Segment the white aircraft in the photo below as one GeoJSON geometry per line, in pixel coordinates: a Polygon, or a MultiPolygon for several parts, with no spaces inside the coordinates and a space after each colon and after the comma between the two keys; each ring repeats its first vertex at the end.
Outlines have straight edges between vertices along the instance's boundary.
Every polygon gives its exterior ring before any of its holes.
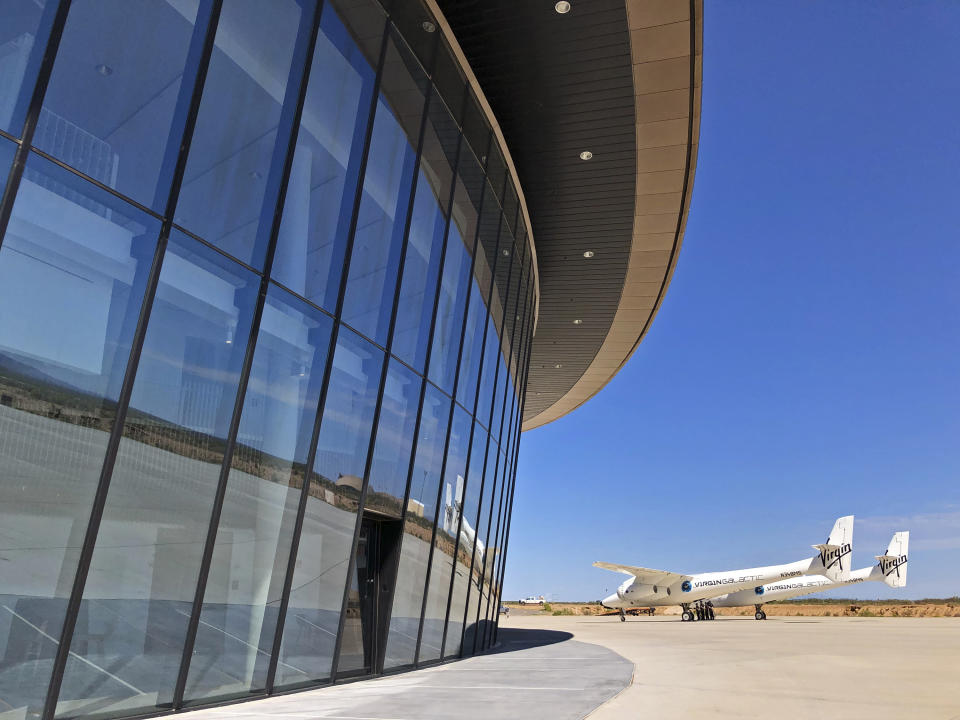
{"type": "Polygon", "coordinates": [[[710,600],[715,607],[740,607],[754,605],[756,610],[754,619],[761,620],[767,619],[762,607],[765,602],[788,599],[847,585],[868,581],[884,581],[888,586],[896,588],[905,587],[906,579],[909,531],[903,531],[895,533],[883,555],[876,556],[877,564],[851,572],[847,581],[834,581],[824,576],[811,576],[764,585],[723,595],[710,600]]]}
{"type": "Polygon", "coordinates": [[[601,605],[613,609],[619,609],[621,620],[625,620],[625,610],[632,607],[680,605],[683,609],[682,620],[713,619],[713,609],[705,601],[726,591],[735,591],[754,587],[779,580],[810,575],[823,575],[832,580],[843,581],[848,579],[850,571],[849,559],[852,552],[853,515],[837,519],[826,543],[811,546],[819,553],[810,558],[786,564],[730,571],[703,573],[690,575],[603,562],[592,563],[597,567],[626,574],[631,577],[619,586],[616,593],[604,599],[601,605]]]}

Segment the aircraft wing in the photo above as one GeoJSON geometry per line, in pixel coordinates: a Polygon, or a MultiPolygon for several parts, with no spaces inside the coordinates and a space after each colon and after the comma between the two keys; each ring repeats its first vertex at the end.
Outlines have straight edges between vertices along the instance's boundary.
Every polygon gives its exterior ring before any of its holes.
{"type": "Polygon", "coordinates": [[[605,562],[593,562],[594,566],[600,568],[629,575],[636,577],[641,584],[662,585],[668,586],[684,580],[689,580],[692,576],[659,570],[605,562]]]}

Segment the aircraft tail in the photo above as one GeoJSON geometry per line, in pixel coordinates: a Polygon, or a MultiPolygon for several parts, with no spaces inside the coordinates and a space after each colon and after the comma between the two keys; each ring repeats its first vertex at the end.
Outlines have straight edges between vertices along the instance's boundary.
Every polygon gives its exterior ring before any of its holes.
{"type": "Polygon", "coordinates": [[[898,588],[906,586],[907,572],[908,550],[909,532],[905,531],[895,532],[884,555],[876,556],[878,566],[883,574],[883,580],[890,587],[898,588]]]}
{"type": "Polygon", "coordinates": [[[819,552],[824,574],[830,579],[839,582],[846,582],[849,578],[851,567],[854,515],[839,517],[835,523],[826,543],[811,546],[819,552]]]}

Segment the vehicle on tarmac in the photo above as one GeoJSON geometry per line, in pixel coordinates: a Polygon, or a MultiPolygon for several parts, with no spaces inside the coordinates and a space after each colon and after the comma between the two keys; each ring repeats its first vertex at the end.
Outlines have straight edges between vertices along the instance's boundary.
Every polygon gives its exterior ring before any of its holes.
{"type": "Polygon", "coordinates": [[[682,606],[682,621],[714,619],[715,615],[709,600],[719,595],[796,577],[822,575],[833,581],[839,582],[849,580],[854,517],[849,515],[837,519],[825,543],[811,546],[819,552],[812,557],[791,563],[729,571],[687,574],[595,561],[594,566],[628,575],[629,579],[620,585],[615,593],[604,599],[601,604],[609,609],[620,609],[620,620],[625,622],[625,610],[636,606],[682,606]]]}
{"type": "Polygon", "coordinates": [[[878,564],[852,571],[847,581],[834,581],[824,576],[806,576],[738,591],[714,598],[710,602],[716,607],[742,607],[755,605],[755,620],[766,620],[766,615],[762,608],[765,603],[776,600],[784,600],[848,585],[869,581],[884,581],[889,587],[898,588],[905,587],[908,557],[909,531],[895,532],[883,555],[875,556],[878,564]]]}
{"type": "Polygon", "coordinates": [[[538,597],[534,596],[529,596],[519,600],[519,604],[524,605],[544,605],[544,600],[543,596],[538,597]]]}

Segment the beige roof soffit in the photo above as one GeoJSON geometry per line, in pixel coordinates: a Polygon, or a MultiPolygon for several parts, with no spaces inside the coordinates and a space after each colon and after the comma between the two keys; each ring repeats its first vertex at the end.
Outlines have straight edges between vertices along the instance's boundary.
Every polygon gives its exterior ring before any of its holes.
{"type": "Polygon", "coordinates": [[[702,73],[702,0],[626,0],[633,68],[637,138],[637,185],[632,250],[618,308],[606,337],[592,363],[573,387],[553,405],[523,423],[522,431],[538,428],[572,411],[599,392],[627,362],[641,342],[663,300],[677,262],[688,215],[693,188],[700,129],[702,73]],[[670,214],[673,219],[672,243],[664,244],[664,224],[670,214]],[[650,250],[666,250],[664,261],[651,268],[650,250]],[[660,277],[659,283],[650,283],[651,271],[660,277]],[[678,91],[685,96],[686,103],[678,102],[678,91]],[[675,185],[682,169],[682,186],[675,185]],[[695,21],[691,28],[691,12],[695,21]]]}
{"type": "Polygon", "coordinates": [[[528,231],[527,239],[532,262],[535,295],[533,332],[535,335],[538,322],[540,297],[539,288],[539,275],[536,250],[530,217],[522,186],[520,182],[513,159],[498,122],[478,81],[448,22],[435,0],[424,0],[428,9],[436,19],[445,39],[464,73],[470,86],[473,90],[498,142],[515,186],[528,231]]]}

